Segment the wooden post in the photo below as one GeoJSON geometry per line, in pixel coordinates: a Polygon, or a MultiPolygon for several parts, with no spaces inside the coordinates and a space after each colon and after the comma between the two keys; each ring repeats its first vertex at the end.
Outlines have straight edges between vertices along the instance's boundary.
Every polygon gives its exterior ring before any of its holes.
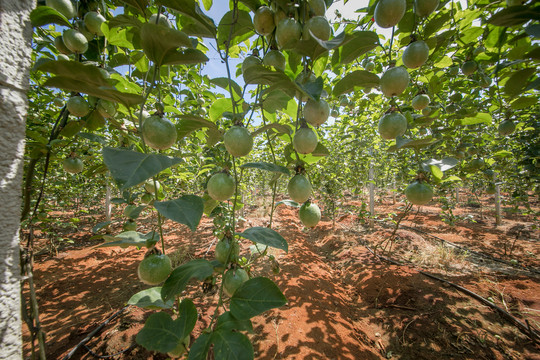
{"type": "Polygon", "coordinates": [[[106,221],[111,221],[111,193],[110,184],[108,178],[106,178],[106,192],[105,207],[105,211],[106,221]]]}
{"type": "Polygon", "coordinates": [[[396,185],[396,179],[394,176],[393,180],[392,189],[392,193],[393,205],[395,205],[396,201],[397,186],[396,185]]]}
{"type": "Polygon", "coordinates": [[[371,148],[369,152],[370,157],[369,172],[369,197],[370,219],[369,223],[370,227],[374,227],[374,220],[373,220],[375,215],[374,204],[374,177],[373,156],[373,151],[371,148]]]}
{"type": "Polygon", "coordinates": [[[456,186],[456,204],[459,204],[460,200],[460,197],[459,186],[456,186]]]}
{"type": "Polygon", "coordinates": [[[498,183],[497,182],[497,176],[495,172],[493,174],[493,181],[495,185],[495,200],[496,220],[496,226],[502,225],[501,224],[501,216],[500,195],[500,187],[498,183]]]}

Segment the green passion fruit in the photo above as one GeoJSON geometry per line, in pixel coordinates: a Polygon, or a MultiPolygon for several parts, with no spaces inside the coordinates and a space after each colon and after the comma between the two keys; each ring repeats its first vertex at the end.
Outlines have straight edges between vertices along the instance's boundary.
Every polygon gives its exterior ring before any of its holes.
{"type": "Polygon", "coordinates": [[[380,87],[383,94],[388,97],[399,96],[408,87],[410,77],[407,71],[404,67],[400,66],[401,67],[394,67],[387,70],[382,76],[380,80],[380,87]]]}
{"type": "Polygon", "coordinates": [[[298,203],[303,203],[307,201],[311,195],[312,187],[307,177],[301,174],[298,174],[291,178],[288,184],[288,193],[290,198],[298,203]]]}
{"type": "Polygon", "coordinates": [[[54,9],[66,17],[68,20],[73,18],[75,15],[75,9],[71,1],[69,0],[46,0],[45,2],[47,7],[48,6],[54,9]]]}
{"type": "Polygon", "coordinates": [[[88,30],[83,20],[76,20],[75,23],[75,29],[76,29],[84,35],[87,40],[87,41],[91,41],[94,37],[94,34],[88,30]]]}
{"type": "Polygon", "coordinates": [[[224,144],[226,149],[232,156],[236,157],[240,157],[248,155],[251,150],[253,146],[253,138],[249,131],[245,127],[237,126],[232,126],[224,135],[224,144]]]}
{"type": "Polygon", "coordinates": [[[416,14],[420,17],[426,17],[433,13],[436,10],[439,5],[439,0],[415,0],[414,5],[416,14]]]}
{"type": "Polygon", "coordinates": [[[433,190],[430,185],[423,182],[415,181],[413,183],[409,184],[405,190],[405,194],[408,201],[415,205],[424,205],[428,203],[432,199],[433,195],[433,190]]]}
{"type": "Polygon", "coordinates": [[[96,108],[101,115],[105,118],[110,118],[116,115],[117,110],[116,109],[116,104],[110,101],[101,99],[97,102],[96,108]]]}
{"type": "Polygon", "coordinates": [[[57,36],[54,41],[54,44],[56,48],[60,53],[65,55],[69,55],[73,53],[70,49],[68,49],[63,40],[63,37],[61,36],[57,36]]]}
{"type": "Polygon", "coordinates": [[[516,128],[515,123],[509,120],[505,120],[501,122],[498,127],[498,132],[500,136],[506,136],[512,134],[515,130],[516,128]]]}
{"type": "Polygon", "coordinates": [[[226,294],[230,297],[232,297],[238,288],[245,282],[249,280],[249,276],[245,270],[240,268],[231,269],[226,272],[223,278],[223,289],[226,294]]]}
{"type": "Polygon", "coordinates": [[[142,124],[142,130],[141,130],[145,143],[152,148],[158,150],[165,150],[171,147],[176,141],[177,137],[177,133],[175,125],[167,119],[158,115],[154,115],[145,119],[142,124]]]}
{"type": "Polygon", "coordinates": [[[239,255],[239,244],[225,238],[221,240],[216,244],[215,252],[215,256],[216,260],[217,260],[223,264],[227,264],[229,262],[237,262],[239,255]]]}
{"type": "Polygon", "coordinates": [[[66,106],[68,110],[72,115],[80,117],[87,116],[90,111],[90,107],[88,103],[83,97],[79,96],[71,96],[66,103],[66,106]]]}
{"type": "Polygon", "coordinates": [[[159,18],[158,19],[158,14],[152,14],[149,19],[149,23],[154,24],[158,23],[157,24],[168,28],[172,28],[172,25],[167,16],[163,14],[159,14],[159,18]]]}
{"type": "Polygon", "coordinates": [[[84,22],[86,26],[87,29],[92,33],[99,36],[103,36],[103,33],[101,29],[101,25],[106,21],[105,17],[98,13],[93,11],[89,11],[84,17],[84,22]]]}
{"type": "Polygon", "coordinates": [[[310,202],[306,202],[300,207],[299,212],[299,217],[304,226],[309,228],[313,227],[317,225],[321,218],[321,212],[318,206],[314,203],[310,202]]]}
{"type": "Polygon", "coordinates": [[[261,61],[258,57],[254,56],[249,56],[244,59],[244,60],[241,67],[242,75],[245,76],[244,73],[245,75],[246,70],[250,68],[251,67],[258,65],[261,65],[261,61]]]}
{"type": "MultiPolygon", "coordinates": [[[[297,77],[295,81],[299,84],[303,86],[304,86],[309,83],[315,82],[316,80],[316,76],[311,72],[302,71],[297,77]]],[[[300,98],[302,102],[306,102],[309,98],[308,96],[303,94],[299,91],[297,91],[296,94],[296,98],[300,100],[300,98]]]]}
{"type": "Polygon", "coordinates": [[[414,109],[417,110],[422,110],[428,106],[430,102],[430,99],[428,95],[424,94],[419,94],[414,97],[411,104],[414,109]]]}
{"type": "Polygon", "coordinates": [[[80,54],[85,53],[88,49],[88,41],[84,35],[80,32],[73,29],[69,29],[63,32],[62,38],[65,45],[68,49],[75,53],[80,54]]]}
{"type": "Polygon", "coordinates": [[[324,16],[327,10],[325,1],[323,0],[308,0],[308,4],[310,9],[310,13],[314,15],[315,16],[324,16]]]}
{"type": "Polygon", "coordinates": [[[304,108],[304,117],[307,122],[313,126],[319,126],[325,123],[329,117],[330,109],[329,105],[323,98],[318,101],[309,99],[308,100],[304,108]]]}
{"type": "Polygon", "coordinates": [[[364,68],[365,70],[370,72],[374,70],[375,68],[375,63],[371,61],[369,61],[365,64],[364,68]]]}
{"type": "Polygon", "coordinates": [[[256,32],[260,35],[265,36],[270,35],[274,31],[275,27],[274,18],[274,14],[272,10],[267,6],[260,6],[255,12],[253,20],[253,24],[256,32]]]}
{"type": "Polygon", "coordinates": [[[141,281],[146,284],[151,285],[157,285],[161,283],[166,280],[172,270],[171,259],[166,255],[160,255],[152,254],[141,261],[138,267],[138,276],[141,281]]]}
{"type": "Polygon", "coordinates": [[[402,136],[407,129],[407,121],[405,117],[401,113],[397,112],[392,112],[384,115],[380,120],[378,126],[378,130],[380,135],[383,139],[390,140],[394,139],[398,136],[402,136]]]}
{"type": "Polygon", "coordinates": [[[262,63],[266,66],[272,66],[277,69],[284,71],[286,66],[286,61],[285,57],[280,51],[276,50],[271,50],[267,52],[267,53],[264,57],[262,63]]]}
{"type": "Polygon", "coordinates": [[[476,62],[472,60],[471,60],[464,62],[461,68],[462,73],[467,76],[471,75],[477,70],[478,66],[476,62]]]}
{"type": "Polygon", "coordinates": [[[429,48],[427,44],[421,40],[410,43],[404,51],[402,56],[402,60],[404,64],[407,68],[414,69],[419,67],[423,65],[427,60],[429,56],[429,48]]]}
{"type": "Polygon", "coordinates": [[[377,25],[382,28],[390,28],[398,24],[404,15],[406,10],[406,0],[379,0],[376,6],[374,13],[374,19],[377,25]]]}
{"type": "Polygon", "coordinates": [[[332,30],[330,25],[327,20],[327,19],[322,16],[316,16],[309,19],[305,24],[303,30],[303,36],[302,34],[304,40],[310,40],[312,37],[311,33],[317,38],[324,41],[328,41],[331,35],[332,30]]]}
{"type": "Polygon", "coordinates": [[[235,190],[235,186],[234,179],[229,175],[225,173],[217,173],[212,176],[209,180],[207,184],[207,188],[209,196],[213,199],[217,201],[225,201],[229,199],[233,195],[235,190]]]}
{"type": "Polygon", "coordinates": [[[161,185],[159,181],[156,181],[155,184],[153,179],[149,179],[145,181],[144,186],[145,190],[149,193],[151,194],[155,194],[157,189],[158,194],[159,193],[161,189],[161,185]]]}
{"type": "Polygon", "coordinates": [[[63,163],[63,168],[66,172],[74,174],[80,173],[83,169],[84,165],[81,159],[76,157],[68,157],[63,160],[62,165],[63,163]]]}
{"type": "Polygon", "coordinates": [[[302,28],[299,22],[293,19],[283,19],[278,23],[276,31],[276,41],[280,49],[289,49],[295,46],[296,42],[300,40],[302,32],[302,28]]]}
{"type": "Polygon", "coordinates": [[[310,128],[306,127],[300,127],[295,133],[293,139],[293,146],[296,151],[301,154],[307,154],[311,153],[316,149],[318,141],[315,131],[310,128]]]}

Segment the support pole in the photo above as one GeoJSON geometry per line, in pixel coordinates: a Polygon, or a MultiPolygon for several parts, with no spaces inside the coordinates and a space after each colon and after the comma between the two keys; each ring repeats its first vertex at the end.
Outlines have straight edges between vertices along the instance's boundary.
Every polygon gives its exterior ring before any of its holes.
{"type": "Polygon", "coordinates": [[[495,200],[496,220],[496,226],[502,225],[501,224],[501,216],[500,195],[500,187],[498,183],[497,182],[497,175],[495,171],[493,174],[493,181],[495,185],[495,200]]]}
{"type": "Polygon", "coordinates": [[[373,151],[371,148],[369,152],[370,157],[369,174],[369,201],[370,215],[370,219],[369,224],[371,228],[374,226],[374,218],[375,214],[374,203],[375,199],[374,198],[374,177],[373,156],[373,151]]]}

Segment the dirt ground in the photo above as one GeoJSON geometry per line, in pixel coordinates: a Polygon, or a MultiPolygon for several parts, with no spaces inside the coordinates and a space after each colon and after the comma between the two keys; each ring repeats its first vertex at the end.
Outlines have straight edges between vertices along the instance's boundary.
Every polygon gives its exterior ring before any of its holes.
{"type": "MultiPolygon", "coordinates": [[[[496,227],[492,211],[486,201],[481,215],[478,209],[461,205],[454,213],[462,217],[451,227],[440,220],[440,207],[430,206],[416,208],[404,219],[392,242],[388,241],[395,225],[384,216],[391,213],[401,214],[404,204],[385,198],[376,208],[380,220],[375,220],[372,228],[361,222],[355,210],[359,201],[351,201],[336,217],[336,224],[326,217],[313,229],[305,229],[298,220],[297,209],[283,205],[277,208],[274,227],[289,243],[289,252],[273,251],[282,271],[277,276],[272,273],[270,263],[256,265],[252,274],[266,276],[275,281],[288,299],[288,304],[253,319],[254,334],[249,335],[254,345],[255,359],[540,359],[540,347],[493,309],[448,285],[420,274],[420,269],[462,286],[487,299],[535,329],[540,329],[540,236],[537,219],[531,215],[506,215],[501,226],[496,227]],[[375,252],[404,264],[393,265],[375,256],[368,248],[375,252]]],[[[52,251],[44,251],[36,258],[34,275],[43,328],[46,333],[48,359],[61,359],[93,330],[124,306],[132,295],[148,287],[138,280],[136,270],[146,251],[133,248],[94,248],[104,240],[92,238],[91,228],[100,220],[97,216],[68,213],[51,213],[52,217],[68,219],[76,215],[81,219],[76,229],[66,230],[64,237],[73,241],[52,251]]],[[[134,342],[150,311],[128,306],[71,358],[87,359],[118,354],[111,359],[167,359],[164,355],[149,353],[134,342]]],[[[213,258],[212,220],[205,217],[194,234],[187,227],[167,221],[164,226],[166,244],[176,266],[193,258],[213,258]]],[[[218,296],[204,293],[193,281],[187,290],[201,315],[193,334],[195,338],[207,326],[218,296]]],[[[245,227],[265,225],[268,218],[258,209],[247,210],[245,227]]],[[[24,326],[26,359],[30,356],[28,329],[24,326]]],[[[45,241],[46,234],[37,232],[40,247],[50,250],[45,241]]],[[[143,233],[150,220],[141,220],[138,230],[143,233]]],[[[246,240],[242,250],[247,253],[249,245],[246,240]]],[[[121,231],[117,225],[112,233],[121,231]]]]}

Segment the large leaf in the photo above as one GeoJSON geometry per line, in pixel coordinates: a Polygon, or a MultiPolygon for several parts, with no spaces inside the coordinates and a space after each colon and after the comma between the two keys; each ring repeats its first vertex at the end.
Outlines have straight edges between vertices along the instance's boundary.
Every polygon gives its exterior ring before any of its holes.
{"type": "Polygon", "coordinates": [[[182,304],[187,301],[192,302],[185,298],[181,305],[181,311],[178,319],[173,320],[169,314],[162,312],[151,314],[148,318],[142,330],[137,335],[136,339],[137,343],[151,351],[157,351],[166,353],[174,349],[190,333],[193,328],[189,329],[193,318],[198,316],[194,304],[186,306],[182,310],[182,304]]]}
{"type": "Polygon", "coordinates": [[[126,231],[114,236],[107,235],[103,235],[103,239],[107,242],[96,246],[96,248],[107,247],[112,247],[119,246],[125,248],[130,246],[134,246],[140,248],[145,247],[150,248],[159,240],[159,236],[157,232],[152,231],[146,234],[144,234],[134,231],[126,231]]]}
{"type": "Polygon", "coordinates": [[[202,259],[195,259],[174,269],[163,285],[161,294],[163,299],[166,301],[173,298],[184,290],[190,279],[195,278],[202,280],[212,275],[214,271],[214,268],[208,260],[202,259]]]}
{"type": "Polygon", "coordinates": [[[198,29],[204,29],[204,33],[197,34],[201,36],[213,38],[217,35],[216,27],[212,19],[204,14],[195,0],[156,0],[156,3],[167,7],[175,10],[184,15],[188,17],[196,24],[198,29]]]}
{"type": "Polygon", "coordinates": [[[284,250],[284,251],[288,252],[288,245],[286,240],[277,232],[269,228],[263,227],[255,227],[244,230],[246,231],[238,234],[241,236],[256,243],[265,245],[284,250]]]}
{"type": "Polygon", "coordinates": [[[231,299],[230,306],[230,310],[233,316],[240,320],[249,319],[271,309],[285,305],[287,301],[285,297],[274,282],[267,278],[261,277],[256,277],[245,282],[238,288],[231,299]]]}
{"type": "Polygon", "coordinates": [[[253,131],[252,135],[255,136],[262,133],[266,131],[272,130],[278,134],[291,134],[292,132],[291,126],[277,123],[271,123],[257,129],[257,130],[253,131]]]}
{"type": "Polygon", "coordinates": [[[362,55],[375,48],[379,43],[378,35],[374,32],[370,31],[358,31],[348,35],[347,35],[343,41],[343,44],[339,51],[339,57],[340,59],[339,64],[343,65],[352,62],[362,55]]]}
{"type": "Polygon", "coordinates": [[[205,333],[203,332],[196,340],[191,346],[188,356],[188,360],[206,360],[208,352],[212,343],[212,333],[205,333]]]}
{"type": "Polygon", "coordinates": [[[122,191],[136,185],[138,185],[166,169],[181,162],[183,159],[154,154],[145,154],[129,150],[105,147],[103,151],[104,162],[110,171],[112,176],[122,191]]]}
{"type": "Polygon", "coordinates": [[[250,360],[254,359],[254,352],[253,347],[248,337],[242,333],[225,330],[216,330],[212,335],[212,342],[214,345],[213,352],[216,360],[250,360]]]}
{"type": "MultiPolygon", "coordinates": [[[[210,80],[210,83],[214,84],[222,88],[228,92],[229,92],[229,79],[225,77],[217,77],[219,78],[214,78],[210,80]]],[[[242,97],[242,89],[235,81],[231,79],[230,82],[233,91],[234,91],[235,95],[239,97],[239,98],[242,97]]]]}
{"type": "Polygon", "coordinates": [[[255,162],[253,163],[246,163],[240,166],[242,168],[252,168],[273,172],[277,172],[282,173],[286,175],[290,175],[290,173],[289,169],[283,166],[271,163],[261,162],[255,162]]]}
{"type": "Polygon", "coordinates": [[[187,225],[192,231],[195,231],[202,217],[204,206],[204,202],[202,198],[194,195],[184,195],[178,199],[160,202],[155,202],[154,205],[160,214],[169,219],[179,223],[187,225]]]}
{"type": "Polygon", "coordinates": [[[448,170],[454,167],[459,164],[460,161],[454,158],[453,158],[447,157],[449,158],[443,158],[442,160],[432,159],[427,160],[421,163],[421,165],[425,171],[430,171],[430,166],[437,166],[443,172],[448,170]]]}
{"type": "Polygon", "coordinates": [[[313,37],[309,40],[301,40],[297,42],[294,46],[293,50],[302,55],[310,57],[314,61],[323,55],[328,53],[329,50],[336,48],[344,43],[345,36],[344,32],[330,40],[324,41],[315,37],[311,31],[310,32],[313,37]]]}
{"type": "Polygon", "coordinates": [[[221,19],[218,27],[217,38],[219,46],[223,46],[230,41],[229,46],[230,47],[246,40],[253,35],[253,25],[250,14],[246,11],[238,10],[236,16],[233,21],[233,11],[227,12],[221,19]]]}
{"type": "Polygon", "coordinates": [[[194,115],[184,115],[180,116],[180,120],[177,124],[178,139],[184,138],[190,134],[194,131],[204,128],[218,129],[216,124],[201,117],[194,115]]]}
{"type": "Polygon", "coordinates": [[[484,123],[485,124],[491,124],[492,120],[492,116],[488,113],[477,113],[476,115],[472,117],[468,117],[461,119],[456,120],[456,124],[465,126],[470,125],[475,125],[484,123]]]}
{"type": "Polygon", "coordinates": [[[363,70],[358,70],[347,74],[347,75],[337,82],[333,90],[334,96],[338,96],[353,91],[357,87],[373,88],[379,86],[379,78],[376,74],[363,70]]]}
{"type": "Polygon", "coordinates": [[[121,1],[131,6],[143,15],[145,14],[145,11],[149,5],[149,4],[148,0],[123,0],[121,1]]]}
{"type": "Polygon", "coordinates": [[[247,331],[251,333],[253,332],[252,322],[248,319],[244,320],[239,320],[232,316],[231,312],[228,311],[219,316],[216,326],[216,330],[228,330],[247,331]]]}
{"type": "Polygon", "coordinates": [[[189,65],[203,63],[209,61],[208,57],[201,51],[196,49],[186,49],[181,51],[180,50],[172,51],[167,52],[164,57],[161,64],[164,65],[189,65]]]}
{"type": "Polygon", "coordinates": [[[512,26],[521,25],[531,20],[540,20],[540,7],[531,8],[528,6],[513,6],[502,10],[492,16],[487,22],[497,26],[509,27],[512,26]]]}
{"type": "Polygon", "coordinates": [[[164,303],[161,297],[161,287],[153,287],[139,292],[131,297],[126,304],[138,306],[142,308],[155,310],[162,309],[171,309],[174,305],[174,300],[170,300],[164,303]]]}
{"type": "Polygon", "coordinates": [[[62,26],[71,27],[69,20],[62,14],[56,10],[50,7],[46,6],[39,6],[30,13],[30,19],[33,27],[38,27],[50,24],[57,24],[62,26]]]}
{"type": "Polygon", "coordinates": [[[137,94],[121,92],[115,89],[106,79],[98,67],[91,65],[86,65],[76,61],[56,60],[58,61],[48,61],[37,68],[42,71],[49,72],[58,76],[48,79],[44,84],[45,86],[61,88],[65,90],[84,93],[104,99],[122,103],[127,106],[131,106],[143,102],[143,97],[137,94]]]}
{"type": "Polygon", "coordinates": [[[526,89],[528,79],[536,72],[536,68],[525,68],[527,69],[520,70],[513,73],[506,83],[504,87],[504,92],[508,95],[513,96],[518,95],[526,89]]]}
{"type": "Polygon", "coordinates": [[[166,57],[175,53],[177,48],[182,47],[192,47],[191,41],[187,35],[181,31],[157,24],[151,23],[146,23],[141,28],[140,34],[141,40],[141,45],[148,58],[159,66],[164,64],[166,57]]]}

